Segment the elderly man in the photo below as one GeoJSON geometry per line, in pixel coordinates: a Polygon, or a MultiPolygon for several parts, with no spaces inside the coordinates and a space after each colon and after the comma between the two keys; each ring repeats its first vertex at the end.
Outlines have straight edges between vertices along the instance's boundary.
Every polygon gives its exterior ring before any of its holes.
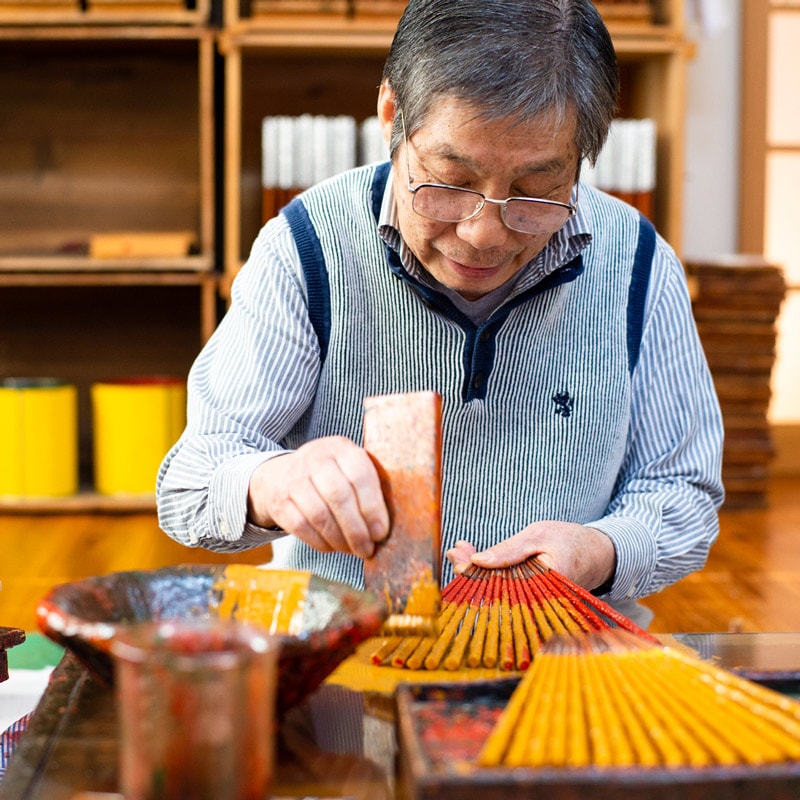
{"type": "Polygon", "coordinates": [[[163,530],[187,545],[235,551],[284,537],[278,549],[282,563],[360,586],[362,561],[388,533],[389,521],[376,470],[361,445],[362,401],[372,395],[433,389],[443,397],[443,581],[471,562],[486,567],[519,562],[532,554],[646,625],[634,601],[701,567],[718,532],[722,424],[714,389],[693,322],[683,269],[672,250],[634,208],[580,183],[580,164],[598,157],[617,104],[618,70],[611,38],[590,0],[411,0],[395,33],[378,94],[378,116],[390,148],[391,162],[351,170],[304,192],[262,229],[233,288],[231,308],[190,371],[188,428],[164,461],[158,480],[159,514],[163,530]]]}

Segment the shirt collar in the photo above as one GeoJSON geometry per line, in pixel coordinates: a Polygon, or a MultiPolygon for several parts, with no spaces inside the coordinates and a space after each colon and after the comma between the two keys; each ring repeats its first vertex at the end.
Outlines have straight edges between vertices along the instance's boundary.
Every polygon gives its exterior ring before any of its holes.
{"type": "MultiPolygon", "coordinates": [[[[589,212],[579,200],[577,212],[549,241],[542,251],[524,267],[522,273],[514,277],[515,284],[511,296],[526,290],[571,261],[590,245],[591,239],[589,212]]],[[[410,275],[427,283],[427,274],[421,264],[408,247],[400,234],[397,221],[397,207],[393,191],[393,171],[389,171],[378,220],[379,232],[385,243],[399,254],[403,266],[410,275]]],[[[580,192],[581,197],[585,196],[585,192],[580,192]]]]}

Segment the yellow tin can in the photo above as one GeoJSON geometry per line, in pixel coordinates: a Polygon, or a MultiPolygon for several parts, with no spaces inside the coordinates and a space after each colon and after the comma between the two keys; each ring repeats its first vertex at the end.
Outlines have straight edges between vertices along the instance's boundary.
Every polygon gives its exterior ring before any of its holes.
{"type": "Polygon", "coordinates": [[[93,441],[95,488],[98,493],[106,495],[145,495],[154,493],[157,473],[161,462],[169,449],[178,439],[186,424],[186,382],[181,379],[157,376],[146,376],[121,379],[93,384],[91,388],[93,419],[93,441]]]}
{"type": "Polygon", "coordinates": [[[8,378],[0,381],[0,497],[9,499],[61,497],[75,494],[78,489],[78,430],[77,391],[75,386],[54,378],[8,378]]]}

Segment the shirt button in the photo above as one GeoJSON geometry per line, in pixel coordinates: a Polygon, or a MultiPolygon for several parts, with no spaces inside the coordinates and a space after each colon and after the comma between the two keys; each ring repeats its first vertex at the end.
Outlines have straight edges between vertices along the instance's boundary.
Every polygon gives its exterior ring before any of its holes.
{"type": "Polygon", "coordinates": [[[484,378],[484,374],[481,372],[476,372],[473,378],[472,384],[473,388],[477,390],[481,388],[484,378]]]}

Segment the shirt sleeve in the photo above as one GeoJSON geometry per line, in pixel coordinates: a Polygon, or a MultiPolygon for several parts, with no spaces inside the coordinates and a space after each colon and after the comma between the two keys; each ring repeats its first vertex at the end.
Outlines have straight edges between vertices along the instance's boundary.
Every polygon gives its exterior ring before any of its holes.
{"type": "Polygon", "coordinates": [[[724,496],[721,475],[723,424],[716,392],[696,328],[683,267],[667,244],[659,237],[654,258],[647,301],[639,361],[632,375],[632,405],[626,455],[605,517],[587,524],[608,534],[617,549],[617,568],[608,598],[612,600],[647,596],[703,567],[719,531],[718,510],[724,496]]]}
{"type": "Polygon", "coordinates": [[[264,227],[255,241],[249,259],[233,282],[230,308],[193,364],[188,377],[187,425],[183,434],[164,459],[157,478],[157,501],[160,527],[180,543],[220,551],[237,551],[262,544],[274,538],[272,533],[246,523],[248,485],[253,471],[264,460],[286,452],[281,442],[312,401],[320,367],[320,347],[307,313],[306,289],[297,251],[286,220],[278,216],[264,227]]]}

